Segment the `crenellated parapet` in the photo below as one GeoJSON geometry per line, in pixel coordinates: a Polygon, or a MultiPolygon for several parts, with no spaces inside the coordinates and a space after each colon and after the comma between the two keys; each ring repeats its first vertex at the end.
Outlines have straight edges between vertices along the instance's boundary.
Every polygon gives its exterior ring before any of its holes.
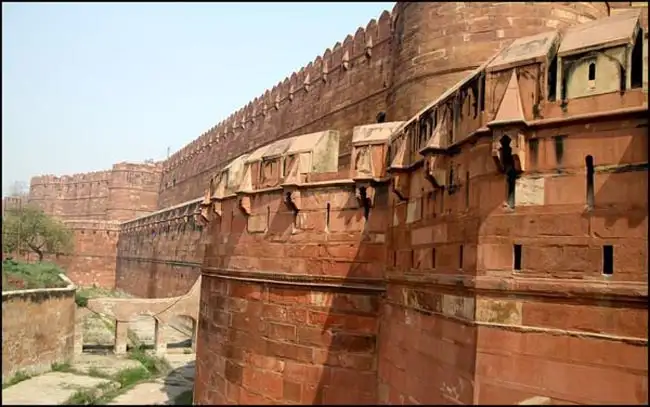
{"type": "Polygon", "coordinates": [[[202,200],[199,198],[162,210],[158,211],[121,223],[120,228],[121,232],[128,236],[129,235],[145,233],[157,233],[168,232],[173,228],[184,227],[188,225],[191,227],[201,227],[195,222],[194,215],[197,211],[202,200]]]}
{"type": "MultiPolygon", "coordinates": [[[[302,103],[315,97],[313,91],[320,95],[329,88],[334,89],[340,86],[341,81],[348,81],[354,71],[380,62],[388,54],[391,31],[391,14],[386,11],[378,19],[370,21],[365,28],[361,26],[353,35],[349,35],[342,43],[338,43],[304,67],[290,75],[218,124],[172,155],[163,165],[163,190],[174,187],[177,183],[209,165],[201,156],[206,154],[228,160],[250,151],[250,147],[240,147],[240,145],[259,147],[273,140],[265,139],[255,139],[255,129],[260,129],[264,124],[274,120],[289,106],[302,103]],[[246,143],[236,142],[240,134],[253,135],[253,139],[246,143]],[[166,175],[174,172],[173,176],[166,175]]],[[[327,112],[319,106],[313,106],[306,111],[307,115],[291,115],[283,127],[289,129],[299,127],[299,123],[307,123],[320,117],[327,112]]],[[[334,92],[332,103],[339,104],[337,100],[342,94],[334,92]]],[[[388,65],[383,86],[388,86],[388,65]]]]}

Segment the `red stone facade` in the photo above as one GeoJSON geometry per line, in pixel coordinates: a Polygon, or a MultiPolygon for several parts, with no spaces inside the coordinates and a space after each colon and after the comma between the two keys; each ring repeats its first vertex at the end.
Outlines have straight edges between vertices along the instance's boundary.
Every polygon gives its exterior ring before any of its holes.
{"type": "MultiPolygon", "coordinates": [[[[647,179],[648,157],[647,104],[647,6],[635,4],[525,2],[521,3],[400,3],[224,121],[160,164],[160,188],[112,188],[102,206],[106,221],[121,220],[114,284],[141,297],[182,295],[202,275],[197,346],[196,404],[442,403],[517,404],[541,395],[550,403],[647,403],[647,179]]],[[[84,213],[77,198],[66,204],[47,198],[54,206],[69,205],[70,219],[84,213]]],[[[128,175],[119,176],[121,185],[133,185],[128,175]]]]}

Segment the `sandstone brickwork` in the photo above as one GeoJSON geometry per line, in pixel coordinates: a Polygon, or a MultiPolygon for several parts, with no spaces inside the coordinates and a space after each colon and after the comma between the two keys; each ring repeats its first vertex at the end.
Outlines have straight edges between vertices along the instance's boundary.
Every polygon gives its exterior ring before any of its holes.
{"type": "Polygon", "coordinates": [[[71,283],[68,288],[20,290],[2,293],[2,377],[3,383],[19,371],[29,374],[39,373],[49,370],[53,363],[64,363],[72,359],[74,347],[75,319],[75,286],[71,283]]]}
{"type": "Polygon", "coordinates": [[[142,297],[167,297],[186,293],[201,275],[195,403],[234,403],[529,404],[531,400],[580,404],[647,403],[647,170],[648,166],[647,93],[647,10],[636,3],[400,3],[212,129],[162,163],[156,208],[149,187],[113,193],[125,206],[106,202],[106,220],[121,220],[115,274],[116,286],[142,297]]]}

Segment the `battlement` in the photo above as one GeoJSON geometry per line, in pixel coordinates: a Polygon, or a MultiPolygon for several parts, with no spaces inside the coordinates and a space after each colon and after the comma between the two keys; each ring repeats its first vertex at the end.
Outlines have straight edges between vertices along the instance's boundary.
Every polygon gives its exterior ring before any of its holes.
{"type": "Polygon", "coordinates": [[[102,171],[98,171],[83,173],[78,173],[71,175],[66,175],[58,176],[50,174],[32,177],[30,181],[30,187],[54,184],[70,184],[108,181],[111,171],[109,170],[104,170],[102,171]]]}
{"type": "Polygon", "coordinates": [[[72,230],[84,230],[107,231],[120,231],[120,222],[116,221],[109,221],[87,220],[66,220],[64,222],[67,227],[72,230]]]}
{"type": "Polygon", "coordinates": [[[309,93],[315,83],[320,82],[334,85],[342,78],[339,73],[353,69],[368,60],[372,60],[376,47],[385,42],[390,40],[392,15],[389,11],[383,11],[378,20],[372,19],[365,27],[359,27],[353,36],[349,34],[342,43],[338,42],[331,48],[326,49],[322,56],[317,57],[304,67],[288,76],[270,89],[266,90],[263,95],[255,99],[201,135],[196,139],[175,153],[163,163],[163,173],[169,172],[202,152],[213,144],[222,142],[235,137],[238,132],[252,125],[257,120],[262,120],[280,110],[282,105],[292,102],[296,96],[302,93],[309,93]]]}
{"type": "Polygon", "coordinates": [[[123,162],[117,163],[112,165],[112,171],[127,171],[150,172],[152,173],[159,172],[162,168],[163,161],[157,162],[147,162],[143,163],[123,162]]]}

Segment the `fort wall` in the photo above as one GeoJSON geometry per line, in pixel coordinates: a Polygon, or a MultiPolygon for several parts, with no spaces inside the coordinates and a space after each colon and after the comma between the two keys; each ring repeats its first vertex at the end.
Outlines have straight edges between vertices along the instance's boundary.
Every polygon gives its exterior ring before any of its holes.
{"type": "Polygon", "coordinates": [[[163,177],[158,207],[162,208],[192,199],[201,194],[210,174],[235,157],[275,140],[328,128],[342,132],[339,165],[343,168],[349,165],[351,130],[357,124],[374,122],[379,112],[388,112],[387,120],[402,120],[413,114],[428,101],[432,100],[512,39],[541,31],[558,29],[608,15],[605,3],[528,3],[524,4],[494,3],[488,6],[478,3],[438,3],[429,6],[417,3],[398,3],[391,13],[386,12],[357,31],[297,72],[293,73],[278,84],[174,154],[163,165],[163,177]],[[400,27],[420,27],[417,32],[405,32],[397,38],[391,37],[396,20],[400,27]],[[423,30],[423,24],[432,29],[423,30]]]}
{"type": "Polygon", "coordinates": [[[2,379],[3,383],[20,371],[29,374],[36,374],[50,370],[53,363],[64,363],[70,361],[73,355],[75,319],[75,286],[71,284],[66,288],[18,290],[2,293],[2,379]]]}
{"type": "MultiPolygon", "coordinates": [[[[613,57],[612,47],[627,47],[635,42],[637,18],[624,9],[619,18],[571,31],[570,26],[607,15],[612,10],[606,3],[399,3],[394,9],[277,86],[160,164],[162,171],[156,213],[152,208],[154,176],[146,182],[144,205],[138,208],[137,188],[108,194],[126,205],[106,205],[121,220],[115,276],[117,287],[146,298],[184,294],[202,274],[197,353],[195,403],[263,404],[267,403],[514,404],[541,395],[556,403],[647,403],[647,83],[632,86],[627,74],[639,67],[638,59],[613,57]],[[374,124],[378,113],[386,111],[389,123],[374,124]],[[612,35],[590,45],[602,32],[612,35]]],[[[647,72],[647,36],[645,40],[643,72],[647,72]]]]}
{"type": "Polygon", "coordinates": [[[204,255],[207,232],[194,221],[193,213],[199,203],[195,200],[122,223],[118,247],[116,287],[137,296],[149,298],[177,296],[186,293],[191,287],[200,274],[200,269],[204,255]]]}

